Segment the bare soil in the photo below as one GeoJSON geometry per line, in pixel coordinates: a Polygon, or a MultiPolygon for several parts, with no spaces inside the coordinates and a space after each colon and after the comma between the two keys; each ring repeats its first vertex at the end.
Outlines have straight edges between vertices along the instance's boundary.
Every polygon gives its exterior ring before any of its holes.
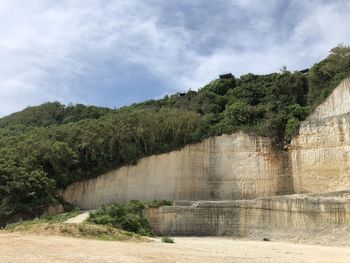
{"type": "Polygon", "coordinates": [[[302,262],[318,262],[323,263],[350,262],[350,247],[333,247],[276,242],[250,241],[211,237],[175,237],[175,244],[162,243],[158,238],[153,242],[130,242],[90,240],[66,237],[0,232],[0,263],[10,263],[71,262],[101,262],[105,263],[126,262],[238,262],[289,262],[293,263],[302,262]]]}

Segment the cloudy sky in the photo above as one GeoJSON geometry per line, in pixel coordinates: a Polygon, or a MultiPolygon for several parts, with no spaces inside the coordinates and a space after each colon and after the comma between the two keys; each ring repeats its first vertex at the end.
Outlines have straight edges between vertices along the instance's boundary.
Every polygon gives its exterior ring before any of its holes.
{"type": "Polygon", "coordinates": [[[59,101],[63,103],[81,103],[112,107],[118,107],[148,99],[161,97],[167,94],[190,89],[196,90],[223,72],[231,72],[237,76],[250,72],[259,73],[268,73],[279,70],[284,64],[291,70],[303,69],[325,57],[331,48],[341,43],[350,44],[350,1],[346,0],[313,1],[285,0],[64,0],[57,1],[45,0],[0,0],[0,117],[28,106],[38,104],[48,101],[59,101]]]}

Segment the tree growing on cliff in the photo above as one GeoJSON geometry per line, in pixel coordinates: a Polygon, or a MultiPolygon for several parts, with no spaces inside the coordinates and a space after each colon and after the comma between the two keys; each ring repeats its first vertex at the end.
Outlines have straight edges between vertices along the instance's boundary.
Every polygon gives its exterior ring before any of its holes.
{"type": "Polygon", "coordinates": [[[315,64],[310,70],[308,77],[309,88],[308,99],[308,104],[313,108],[320,104],[333,90],[337,86],[341,80],[350,75],[350,46],[340,45],[330,50],[329,56],[325,59],[320,62],[315,64]]]}

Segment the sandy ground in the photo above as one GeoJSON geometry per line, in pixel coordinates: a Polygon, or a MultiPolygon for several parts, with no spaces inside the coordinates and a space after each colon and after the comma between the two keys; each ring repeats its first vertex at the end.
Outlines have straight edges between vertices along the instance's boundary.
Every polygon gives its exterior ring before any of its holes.
{"type": "Polygon", "coordinates": [[[343,262],[350,262],[350,248],[344,247],[331,247],[275,242],[251,241],[236,240],[226,238],[196,237],[179,237],[175,238],[175,244],[167,244],[159,241],[143,243],[131,242],[102,241],[53,236],[43,236],[0,233],[0,263],[16,262],[20,263],[61,262],[101,262],[105,263],[126,262],[237,262],[289,262],[293,263],[302,262],[322,262],[326,263],[343,262]]]}

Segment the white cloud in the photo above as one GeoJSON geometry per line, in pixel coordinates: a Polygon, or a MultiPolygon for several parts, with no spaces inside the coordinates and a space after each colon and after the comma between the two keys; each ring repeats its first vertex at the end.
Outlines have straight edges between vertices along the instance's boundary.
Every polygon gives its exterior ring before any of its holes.
{"type": "Polygon", "coordinates": [[[279,0],[262,1],[220,0],[211,2],[203,0],[168,2],[156,0],[147,1],[135,0],[67,0],[57,1],[33,0],[1,0],[0,5],[0,115],[7,114],[29,105],[38,104],[48,100],[59,100],[63,102],[76,102],[95,103],[85,98],[76,97],[70,82],[77,78],[89,79],[91,71],[104,70],[104,61],[115,61],[120,65],[137,65],[142,67],[154,78],[161,80],[167,88],[164,93],[172,92],[176,89],[198,88],[214,78],[221,72],[230,71],[236,75],[249,72],[266,73],[278,70],[283,64],[294,70],[308,66],[325,56],[330,48],[340,43],[350,43],[350,19],[348,15],[350,4],[345,0],[327,2],[315,1],[290,1],[287,9],[285,1],[279,0]]]}

